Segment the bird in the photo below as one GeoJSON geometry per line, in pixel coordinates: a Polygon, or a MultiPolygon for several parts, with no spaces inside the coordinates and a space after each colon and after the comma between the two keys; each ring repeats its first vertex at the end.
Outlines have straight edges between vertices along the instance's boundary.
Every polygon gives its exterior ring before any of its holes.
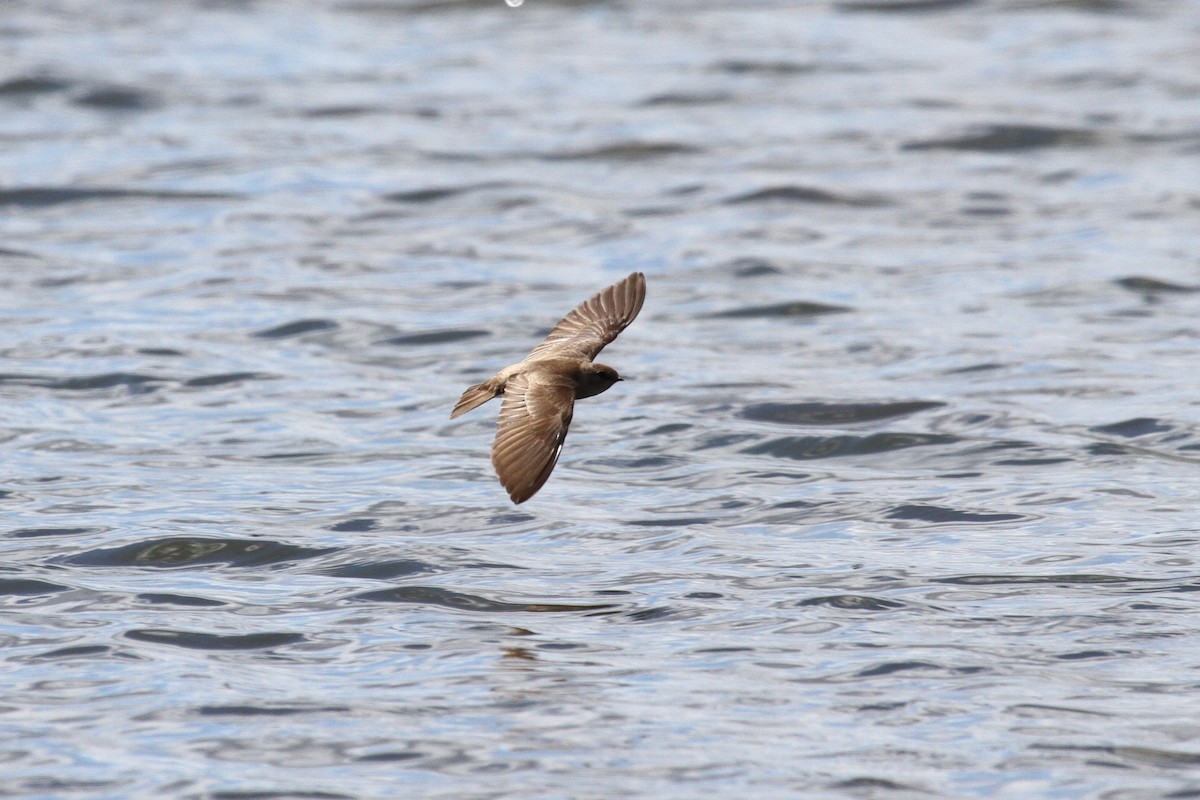
{"type": "Polygon", "coordinates": [[[492,464],[500,482],[515,505],[531,499],[547,481],[559,458],[573,415],[575,401],[603,393],[622,379],[615,368],[594,362],[594,358],[634,320],[643,306],[647,286],[642,272],[634,272],[574,307],[522,361],[505,367],[490,378],[465,390],[451,412],[450,419],[455,419],[496,397],[503,397],[491,454],[492,464]]]}

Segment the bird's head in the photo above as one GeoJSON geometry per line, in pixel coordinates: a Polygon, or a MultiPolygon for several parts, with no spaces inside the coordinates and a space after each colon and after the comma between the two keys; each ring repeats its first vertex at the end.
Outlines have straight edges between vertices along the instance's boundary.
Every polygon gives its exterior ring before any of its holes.
{"type": "Polygon", "coordinates": [[[577,397],[588,397],[600,394],[608,389],[615,383],[622,380],[616,370],[609,366],[592,363],[583,369],[579,377],[579,385],[577,397]]]}

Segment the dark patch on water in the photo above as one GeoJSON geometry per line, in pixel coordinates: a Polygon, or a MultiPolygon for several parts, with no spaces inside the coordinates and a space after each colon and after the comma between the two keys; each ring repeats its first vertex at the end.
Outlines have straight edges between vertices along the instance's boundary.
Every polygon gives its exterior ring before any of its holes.
{"type": "Polygon", "coordinates": [[[384,200],[390,202],[420,204],[430,203],[481,190],[511,188],[513,184],[502,182],[487,182],[457,186],[430,187],[390,193],[383,196],[384,200]]]}
{"type": "Polygon", "coordinates": [[[962,511],[955,509],[936,506],[920,505],[902,505],[891,510],[885,515],[890,519],[913,520],[935,523],[959,523],[982,524],[1000,522],[1008,522],[1025,519],[1024,515],[1007,513],[979,513],[962,511]]]}
{"type": "MultiPolygon", "coordinates": [[[[1134,746],[1098,746],[1040,743],[1031,745],[1031,749],[1053,751],[1061,751],[1100,754],[1108,755],[1138,765],[1148,764],[1157,767],[1189,767],[1200,765],[1200,753],[1134,746]]],[[[1160,795],[1165,798],[1200,798],[1200,789],[1186,789],[1160,795]]],[[[1128,768],[1127,764],[1109,762],[1093,759],[1089,763],[1093,765],[1102,765],[1119,768],[1128,768]]]]}
{"type": "Polygon", "coordinates": [[[515,525],[530,522],[536,519],[533,515],[525,512],[515,511],[493,514],[487,520],[487,525],[515,525]]]}
{"type": "Polygon", "coordinates": [[[940,665],[922,661],[900,661],[885,663],[857,672],[856,676],[861,678],[876,677],[894,674],[900,672],[907,672],[915,670],[939,670],[944,669],[940,665]]]}
{"type": "Polygon", "coordinates": [[[52,594],[70,591],[70,587],[50,582],[32,579],[0,579],[0,596],[32,596],[52,594]]]}
{"type": "Polygon", "coordinates": [[[252,335],[257,338],[276,339],[290,338],[310,333],[336,330],[340,327],[338,323],[332,320],[324,319],[305,319],[284,324],[256,332],[252,335]]]}
{"type": "Polygon", "coordinates": [[[1088,445],[1084,450],[1088,455],[1099,456],[1121,456],[1128,455],[1132,450],[1122,445],[1102,442],[1088,445]]]}
{"type": "Polygon", "coordinates": [[[205,565],[220,564],[242,568],[284,564],[289,562],[313,558],[336,552],[339,548],[310,548],[284,544],[276,541],[174,537],[146,541],[113,548],[102,548],[58,559],[62,563],[81,566],[159,568],[164,569],[187,568],[205,565]]]}
{"type": "Polygon", "coordinates": [[[31,260],[42,261],[43,259],[36,253],[8,248],[0,247],[0,258],[19,260],[31,260]]]}
{"type": "Polygon", "coordinates": [[[378,106],[364,105],[333,105],[304,109],[298,112],[299,116],[316,119],[327,118],[354,118],[379,113],[385,113],[386,109],[378,106]]]}
{"type": "MultiPolygon", "coordinates": [[[[823,503],[805,500],[795,500],[776,503],[771,505],[770,508],[775,509],[810,509],[820,507],[823,503]]],[[[784,475],[781,477],[800,477],[805,478],[809,476],[802,474],[800,476],[784,475]]]]}
{"type": "Polygon", "coordinates": [[[1187,581],[1170,585],[1161,588],[1155,587],[1135,587],[1134,591],[1163,591],[1173,593],[1189,593],[1200,592],[1200,581],[1187,581]]]}
{"type": "Polygon", "coordinates": [[[1125,0],[1030,0],[1024,6],[1028,8],[1052,10],[1061,9],[1071,11],[1108,12],[1119,11],[1126,11],[1136,7],[1125,0]]]}
{"type": "Polygon", "coordinates": [[[1075,459],[1068,457],[1042,457],[1044,458],[1004,459],[997,460],[992,462],[995,466],[1005,466],[1028,467],[1043,466],[1073,462],[1075,459]]]}
{"type": "Polygon", "coordinates": [[[168,629],[133,629],[124,634],[125,638],[141,642],[168,645],[187,649],[213,651],[239,651],[271,649],[299,643],[307,639],[303,635],[291,633],[271,632],[248,634],[226,635],[168,629]]]}
{"type": "Polygon", "coordinates": [[[1131,276],[1115,280],[1115,284],[1125,289],[1145,295],[1193,293],[1200,290],[1200,286],[1179,284],[1141,276],[1131,276]]]}
{"type": "Polygon", "coordinates": [[[217,607],[228,606],[225,602],[208,598],[170,593],[141,593],[136,595],[136,599],[143,602],[158,605],[172,605],[186,607],[217,607]]]}
{"type": "Polygon", "coordinates": [[[467,340],[489,336],[489,331],[475,329],[447,329],[400,335],[383,340],[381,344],[389,345],[418,346],[454,343],[467,340]]]}
{"type": "Polygon", "coordinates": [[[678,613],[675,609],[660,606],[656,607],[634,610],[624,615],[628,619],[639,622],[655,621],[667,618],[673,616],[678,613]]]}
{"type": "Polygon", "coordinates": [[[332,525],[327,529],[337,532],[365,532],[373,530],[378,527],[378,520],[374,518],[356,518],[358,519],[348,520],[332,525]]]}
{"type": "Polygon", "coordinates": [[[1054,658],[1059,660],[1076,661],[1125,656],[1129,655],[1129,651],[1091,650],[1087,650],[1054,655],[1054,658]]]}
{"type": "Polygon", "coordinates": [[[1009,152],[1054,147],[1079,147],[1096,145],[1100,139],[1094,131],[1017,124],[987,126],[973,132],[945,138],[910,142],[903,145],[901,149],[909,151],[934,150],[952,150],[986,152],[1009,152]]]}
{"type": "Polygon", "coordinates": [[[1005,364],[997,362],[987,362],[948,370],[943,373],[947,375],[956,374],[963,374],[976,372],[991,371],[1005,368],[1005,364]]]}
{"type": "Polygon", "coordinates": [[[264,460],[279,461],[295,460],[316,459],[327,457],[332,455],[332,451],[291,451],[293,452],[272,453],[255,455],[256,458],[264,460]]]}
{"type": "Polygon", "coordinates": [[[33,74],[35,75],[20,76],[12,78],[0,83],[0,97],[23,97],[32,95],[59,92],[68,89],[73,85],[70,81],[47,74],[33,74]]]}
{"type": "Polygon", "coordinates": [[[714,520],[708,517],[680,517],[682,518],[638,520],[632,520],[626,523],[627,525],[641,527],[672,527],[685,528],[694,525],[700,525],[711,524],[714,520]]]}
{"type": "Polygon", "coordinates": [[[737,278],[751,278],[782,275],[784,271],[766,259],[751,257],[743,257],[732,260],[722,267],[731,271],[737,278]]]}
{"type": "Polygon", "coordinates": [[[130,373],[103,373],[101,374],[68,378],[61,378],[29,374],[0,374],[0,384],[29,386],[66,391],[87,391],[120,387],[126,388],[133,394],[147,393],[155,390],[161,384],[171,380],[159,376],[130,373]]]}
{"type": "Polygon", "coordinates": [[[693,425],[686,423],[670,423],[656,427],[642,435],[648,436],[667,435],[667,434],[678,433],[691,429],[693,425]]]}
{"type": "Polygon", "coordinates": [[[396,578],[441,571],[434,565],[416,560],[397,559],[363,563],[351,563],[320,570],[321,574],[337,577],[370,580],[391,580],[396,578]]]}
{"type": "MultiPolygon", "coordinates": [[[[215,791],[210,795],[213,800],[356,800],[356,796],[320,791],[288,790],[284,791],[215,791]]],[[[435,2],[427,5],[441,5],[435,2]]]]}
{"type": "Polygon", "coordinates": [[[144,111],[159,107],[163,102],[157,93],[136,87],[113,85],[101,85],[84,92],[71,101],[76,105],[107,111],[144,111]]]}
{"type": "Polygon", "coordinates": [[[834,7],[840,11],[859,12],[887,12],[892,13],[940,11],[974,4],[979,0],[835,0],[834,7]]]}
{"type": "Polygon", "coordinates": [[[357,800],[356,796],[321,791],[287,790],[287,791],[217,791],[211,794],[212,800],[357,800]]]}
{"type": "Polygon", "coordinates": [[[653,95],[635,104],[641,107],[660,107],[708,105],[729,101],[733,96],[728,92],[714,91],[716,92],[671,92],[653,95]]]}
{"type": "Polygon", "coordinates": [[[834,608],[849,610],[878,611],[893,610],[906,607],[906,603],[867,596],[846,594],[815,597],[802,600],[794,604],[798,606],[828,606],[834,608]]]}
{"type": "Polygon", "coordinates": [[[24,187],[18,188],[0,189],[0,206],[10,205],[28,208],[37,208],[65,204],[107,200],[150,200],[162,202],[184,202],[240,199],[241,195],[218,192],[184,192],[96,187],[24,187]]]}
{"type": "Polygon", "coordinates": [[[111,655],[117,654],[117,649],[111,646],[97,645],[80,645],[78,646],[66,647],[44,652],[31,657],[27,660],[42,661],[54,660],[53,661],[111,655]]]}
{"type": "Polygon", "coordinates": [[[852,791],[854,795],[867,797],[876,795],[878,789],[890,792],[908,792],[918,794],[926,794],[924,790],[917,787],[908,785],[885,779],[872,777],[859,777],[831,783],[829,788],[844,791],[852,791]]]}
{"type": "Polygon", "coordinates": [[[65,536],[73,536],[103,532],[102,528],[76,527],[56,528],[22,528],[11,531],[7,535],[13,538],[35,538],[65,536]]]}
{"type": "Polygon", "coordinates": [[[863,423],[904,416],[935,408],[943,407],[945,403],[933,401],[908,401],[904,402],[882,403],[767,403],[748,406],[737,415],[742,418],[751,420],[803,426],[834,426],[863,423]]]}
{"type": "Polygon", "coordinates": [[[973,448],[973,452],[1006,452],[1012,450],[1035,450],[1039,449],[1037,445],[1027,441],[1003,439],[1003,440],[986,441],[979,444],[973,448]]]}
{"type": "Polygon", "coordinates": [[[150,384],[162,383],[168,380],[157,376],[126,373],[108,373],[96,375],[65,379],[54,382],[48,385],[54,389],[74,391],[81,391],[119,387],[124,387],[134,392],[141,392],[153,390],[150,384]]]}
{"type": "Polygon", "coordinates": [[[795,460],[808,460],[866,455],[918,447],[951,444],[960,440],[956,437],[945,435],[910,433],[880,433],[867,436],[785,437],[770,440],[740,451],[751,454],[763,454],[795,460]]]}
{"type": "Polygon", "coordinates": [[[1146,582],[1151,579],[1137,578],[1115,575],[1078,573],[1078,574],[1046,575],[966,575],[943,578],[929,578],[931,582],[938,583],[977,586],[1006,585],[1041,584],[1118,584],[1146,582]]]}
{"type": "Polygon", "coordinates": [[[699,146],[670,142],[619,142],[586,149],[546,153],[541,155],[542,159],[552,161],[640,161],[682,155],[689,155],[703,152],[699,146]]]}
{"type": "Polygon", "coordinates": [[[536,645],[536,649],[550,651],[569,651],[574,650],[587,649],[589,645],[573,642],[545,642],[536,645]]]}
{"type": "Polygon", "coordinates": [[[593,465],[600,465],[621,470],[642,470],[668,466],[680,463],[681,459],[677,456],[645,456],[633,458],[615,458],[593,459],[588,462],[593,465]]]}
{"type": "Polygon", "coordinates": [[[425,757],[426,753],[419,751],[390,751],[369,754],[358,757],[354,760],[364,763],[388,763],[409,761],[425,757]]]}
{"type": "Polygon", "coordinates": [[[712,68],[718,71],[736,75],[763,75],[771,77],[808,74],[828,69],[827,65],[821,64],[778,60],[774,61],[733,59],[722,61],[715,64],[712,68]]]}
{"type": "Polygon", "coordinates": [[[877,195],[845,195],[818,188],[789,185],[769,187],[744,193],[727,198],[723,202],[727,204],[739,204],[773,202],[804,203],[858,207],[882,207],[890,204],[887,199],[877,195]]]}
{"type": "Polygon", "coordinates": [[[762,306],[747,307],[720,312],[712,316],[724,318],[734,318],[809,317],[829,314],[850,312],[854,309],[848,307],[805,301],[794,301],[785,303],[762,306]]]}
{"type": "Polygon", "coordinates": [[[1031,442],[1005,439],[1006,440],[985,441],[970,448],[968,452],[974,454],[1008,453],[1015,450],[1022,451],[1031,456],[1035,453],[1044,453],[1045,449],[1031,442]]]}
{"type": "Polygon", "coordinates": [[[190,379],[182,384],[187,387],[201,388],[225,385],[251,380],[264,380],[273,377],[266,373],[254,372],[233,372],[199,377],[190,379]]]}
{"type": "Polygon", "coordinates": [[[702,437],[699,442],[695,445],[694,449],[698,451],[701,450],[727,447],[749,441],[755,441],[762,438],[755,434],[745,433],[743,434],[718,434],[702,437]]]}
{"type": "Polygon", "coordinates": [[[414,0],[410,2],[396,3],[391,0],[351,0],[338,5],[342,11],[382,17],[389,17],[462,12],[469,5],[459,0],[414,0]]]}
{"type": "Polygon", "coordinates": [[[194,712],[197,716],[208,717],[282,717],[321,713],[343,713],[349,709],[344,706],[316,706],[308,707],[233,705],[203,705],[196,708],[194,712]]]}
{"type": "Polygon", "coordinates": [[[347,599],[354,601],[433,605],[468,611],[537,613],[593,611],[614,608],[613,604],[594,604],[588,605],[549,603],[514,603],[491,600],[483,597],[430,586],[407,586],[356,594],[347,599]]]}
{"type": "Polygon", "coordinates": [[[1119,436],[1126,438],[1134,438],[1154,433],[1160,433],[1173,430],[1173,426],[1166,424],[1155,418],[1145,418],[1139,417],[1105,425],[1093,427],[1089,429],[1094,432],[1119,436]]]}
{"type": "Polygon", "coordinates": [[[1010,215],[1014,213],[1012,208],[1006,206],[977,204],[962,207],[959,212],[965,216],[984,217],[1000,217],[1010,215]]]}

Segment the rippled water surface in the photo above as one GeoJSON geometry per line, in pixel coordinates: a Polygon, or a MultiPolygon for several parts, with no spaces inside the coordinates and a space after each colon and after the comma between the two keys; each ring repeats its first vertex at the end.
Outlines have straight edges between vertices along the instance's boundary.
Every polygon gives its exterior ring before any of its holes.
{"type": "Polygon", "coordinates": [[[490,2],[285,0],[9,0],[0,16],[0,291],[3,472],[0,476],[0,796],[60,798],[1198,798],[1200,793],[1200,48],[1200,3],[1127,0],[836,0],[832,2],[490,2]],[[509,504],[487,460],[497,403],[450,423],[459,392],[525,353],[573,304],[637,268],[650,287],[643,315],[603,355],[630,380],[577,407],[571,438],[551,482],[527,505],[509,504]]]}

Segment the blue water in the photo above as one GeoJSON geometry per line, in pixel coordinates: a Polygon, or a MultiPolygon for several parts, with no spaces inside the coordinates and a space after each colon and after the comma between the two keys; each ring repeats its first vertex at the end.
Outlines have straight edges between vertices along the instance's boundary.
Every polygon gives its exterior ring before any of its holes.
{"type": "Polygon", "coordinates": [[[0,796],[30,798],[910,798],[1180,798],[1200,795],[1197,611],[1200,479],[1200,224],[1196,50],[1200,3],[842,1],[829,3],[336,2],[14,2],[0,15],[0,385],[4,470],[0,477],[0,796]],[[510,505],[487,460],[497,403],[449,422],[459,392],[526,353],[571,306],[637,268],[648,275],[644,312],[602,356],[629,380],[580,405],[556,473],[530,503],[510,505]]]}

